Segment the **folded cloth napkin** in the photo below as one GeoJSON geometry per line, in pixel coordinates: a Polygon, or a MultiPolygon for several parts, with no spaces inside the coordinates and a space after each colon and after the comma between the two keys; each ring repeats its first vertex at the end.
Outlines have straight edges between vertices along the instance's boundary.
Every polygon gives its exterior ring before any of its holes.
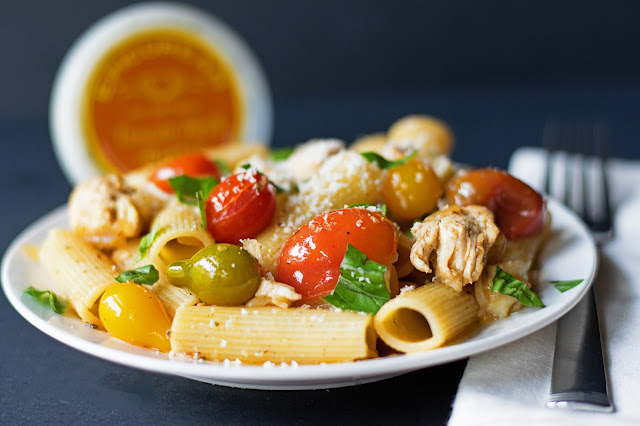
{"type": "MultiPolygon", "coordinates": [[[[616,411],[610,414],[571,411],[547,408],[544,403],[549,393],[556,329],[556,323],[513,343],[473,357],[468,362],[455,399],[448,426],[467,425],[581,425],[640,425],[640,161],[613,160],[609,162],[609,181],[614,217],[615,239],[600,248],[600,266],[595,284],[610,395],[616,411]]],[[[510,172],[534,187],[541,188],[544,159],[541,149],[523,148],[515,152],[510,161],[510,172]]]]}

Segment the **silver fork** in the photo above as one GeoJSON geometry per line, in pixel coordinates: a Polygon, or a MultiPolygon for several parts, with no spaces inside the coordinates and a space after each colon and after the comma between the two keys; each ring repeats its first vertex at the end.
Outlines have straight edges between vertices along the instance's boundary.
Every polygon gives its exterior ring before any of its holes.
{"type": "MultiPolygon", "coordinates": [[[[544,142],[547,158],[545,176],[545,193],[556,196],[579,215],[588,227],[597,243],[602,244],[612,237],[612,231],[605,154],[608,136],[606,128],[603,124],[583,125],[572,128],[548,122],[545,128],[544,142]]],[[[608,394],[594,288],[592,286],[580,303],[558,321],[550,393],[546,403],[547,407],[603,412],[611,412],[615,410],[608,394]]]]}

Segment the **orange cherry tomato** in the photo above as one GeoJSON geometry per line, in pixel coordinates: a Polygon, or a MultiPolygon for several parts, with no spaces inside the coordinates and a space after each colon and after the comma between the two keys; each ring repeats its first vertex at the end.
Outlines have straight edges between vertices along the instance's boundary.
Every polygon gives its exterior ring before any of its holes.
{"type": "Polygon", "coordinates": [[[490,168],[475,170],[455,178],[447,184],[446,195],[449,201],[461,206],[473,204],[484,205],[494,213],[496,223],[507,239],[515,239],[533,236],[543,231],[546,211],[546,205],[541,195],[523,182],[503,171],[490,168]]]}
{"type": "Polygon", "coordinates": [[[275,214],[276,206],[276,189],[265,176],[248,170],[231,176],[224,180],[213,189],[206,202],[206,219],[207,229],[217,242],[239,244],[241,239],[254,238],[269,226],[275,214]]]}
{"type": "Polygon", "coordinates": [[[324,213],[303,225],[286,243],[279,258],[278,269],[278,280],[294,287],[302,296],[302,300],[310,300],[327,295],[334,289],[340,274],[339,268],[349,244],[366,254],[368,258],[381,264],[389,264],[397,251],[398,237],[394,225],[381,214],[361,208],[345,208],[324,213]]]}
{"type": "Polygon", "coordinates": [[[151,175],[149,179],[160,189],[165,192],[171,194],[174,192],[169,182],[169,178],[185,175],[192,177],[212,176],[219,180],[221,176],[220,170],[217,164],[209,159],[205,155],[199,154],[189,154],[179,157],[157,168],[151,175]]]}

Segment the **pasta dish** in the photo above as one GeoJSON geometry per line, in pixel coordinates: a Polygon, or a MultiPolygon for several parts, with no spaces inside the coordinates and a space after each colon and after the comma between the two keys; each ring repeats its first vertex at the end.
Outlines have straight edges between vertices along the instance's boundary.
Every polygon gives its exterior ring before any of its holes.
{"type": "MultiPolygon", "coordinates": [[[[315,139],[291,149],[269,150],[261,145],[235,145],[191,154],[123,174],[95,177],[76,186],[69,197],[70,229],[52,229],[39,249],[39,260],[60,291],[29,289],[29,294],[46,300],[59,313],[67,307],[87,325],[108,332],[114,338],[181,357],[226,363],[267,364],[274,363],[313,364],[355,361],[389,355],[425,351],[463,340],[474,333],[483,322],[502,319],[526,306],[545,307],[535,292],[535,260],[552,221],[542,196],[519,180],[496,168],[472,169],[452,163],[453,133],[445,123],[432,117],[416,115],[397,120],[385,133],[366,135],[348,146],[336,139],[315,139]]],[[[563,282],[566,289],[578,283],[563,282]]]]}

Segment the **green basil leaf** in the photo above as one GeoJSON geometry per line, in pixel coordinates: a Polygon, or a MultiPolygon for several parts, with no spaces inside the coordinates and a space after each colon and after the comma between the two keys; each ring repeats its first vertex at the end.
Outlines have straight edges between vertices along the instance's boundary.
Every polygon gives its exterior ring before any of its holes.
{"type": "Polygon", "coordinates": [[[196,194],[200,193],[205,199],[209,195],[212,189],[219,183],[217,179],[213,177],[191,177],[187,175],[182,175],[170,178],[169,177],[169,182],[180,202],[187,204],[196,205],[197,203],[197,198],[196,194]]]}
{"type": "Polygon", "coordinates": [[[583,279],[577,279],[575,280],[561,280],[551,281],[552,284],[561,292],[565,292],[575,287],[584,281],[583,279]]]}
{"type": "Polygon", "coordinates": [[[159,277],[159,272],[152,264],[144,266],[132,270],[128,270],[123,272],[115,278],[116,281],[121,283],[131,281],[135,283],[149,285],[153,285],[158,281],[159,277]]]}
{"type": "Polygon", "coordinates": [[[203,228],[207,231],[206,216],[206,202],[208,197],[203,197],[203,195],[199,192],[197,193],[196,194],[196,198],[201,218],[203,228]]]}
{"type": "Polygon", "coordinates": [[[394,161],[390,161],[386,159],[380,155],[374,152],[366,152],[360,154],[370,162],[377,165],[380,169],[390,169],[394,167],[399,166],[406,163],[416,155],[417,151],[416,149],[409,154],[401,159],[394,161]]]}
{"type": "Polygon", "coordinates": [[[349,208],[364,208],[366,209],[370,207],[373,207],[379,211],[382,215],[386,217],[387,215],[387,208],[386,204],[378,204],[374,205],[369,203],[355,203],[357,204],[353,204],[346,206],[349,208]]]}
{"type": "Polygon", "coordinates": [[[270,157],[272,161],[278,162],[286,160],[291,156],[294,151],[294,148],[290,147],[285,147],[287,148],[276,149],[271,152],[270,157]]]}
{"type": "Polygon", "coordinates": [[[157,227],[155,227],[147,234],[141,238],[138,249],[139,250],[139,254],[133,262],[136,263],[143,259],[146,255],[148,250],[153,243],[159,231],[157,227]]]}
{"type": "Polygon", "coordinates": [[[348,310],[375,314],[390,298],[390,294],[386,286],[386,279],[389,268],[368,259],[366,255],[348,243],[344,258],[340,266],[340,275],[335,288],[329,295],[325,296],[323,300],[339,308],[348,310]]]}
{"type": "Polygon", "coordinates": [[[68,302],[58,296],[53,292],[49,290],[38,290],[31,286],[23,292],[33,297],[41,304],[47,306],[47,305],[56,313],[61,314],[65,312],[68,302]]]}
{"type": "Polygon", "coordinates": [[[517,279],[512,275],[503,270],[498,266],[496,266],[496,271],[492,283],[491,291],[497,292],[514,297],[522,304],[528,306],[534,306],[543,308],[546,306],[533,291],[529,289],[525,283],[517,279]]]}

